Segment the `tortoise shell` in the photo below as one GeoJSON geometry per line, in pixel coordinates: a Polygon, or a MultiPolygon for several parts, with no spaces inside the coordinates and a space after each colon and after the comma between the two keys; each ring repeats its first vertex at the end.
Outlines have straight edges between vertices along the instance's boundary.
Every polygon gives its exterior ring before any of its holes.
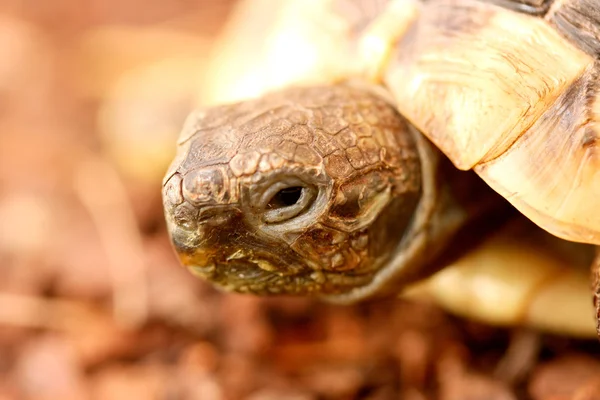
{"type": "Polygon", "coordinates": [[[600,244],[600,214],[594,210],[600,202],[600,158],[598,137],[600,72],[597,60],[600,48],[600,5],[596,0],[483,2],[474,0],[424,2],[416,18],[394,48],[384,79],[395,96],[400,112],[423,132],[461,169],[473,169],[492,187],[529,218],[548,231],[569,240],[600,244]]]}

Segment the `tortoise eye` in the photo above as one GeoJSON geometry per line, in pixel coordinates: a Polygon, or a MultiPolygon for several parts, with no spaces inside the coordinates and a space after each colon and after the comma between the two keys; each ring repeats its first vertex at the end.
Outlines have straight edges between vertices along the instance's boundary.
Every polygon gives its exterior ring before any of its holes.
{"type": "Polygon", "coordinates": [[[280,182],[275,184],[268,189],[265,197],[269,200],[265,202],[263,217],[264,222],[270,224],[280,223],[301,215],[311,207],[317,195],[318,190],[314,186],[305,184],[301,185],[286,185],[280,182]]]}
{"type": "Polygon", "coordinates": [[[298,203],[302,196],[304,188],[300,186],[293,186],[295,187],[290,187],[279,190],[271,199],[268,204],[266,208],[270,210],[275,209],[289,207],[294,205],[298,203]]]}

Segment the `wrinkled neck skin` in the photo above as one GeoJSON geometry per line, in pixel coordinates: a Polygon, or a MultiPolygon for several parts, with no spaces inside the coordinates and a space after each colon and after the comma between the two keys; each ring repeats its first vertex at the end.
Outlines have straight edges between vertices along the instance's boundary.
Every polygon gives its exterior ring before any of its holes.
{"type": "Polygon", "coordinates": [[[179,140],[178,154],[165,178],[163,196],[167,223],[175,249],[182,263],[196,275],[223,289],[240,293],[310,295],[319,296],[335,302],[346,303],[380,295],[397,293],[400,288],[432,273],[442,265],[440,261],[460,232],[473,221],[487,215],[499,215],[496,211],[505,204],[471,173],[459,172],[418,132],[399,115],[378,89],[346,84],[290,89],[267,95],[260,99],[198,111],[189,117],[179,140]]]}
{"type": "Polygon", "coordinates": [[[499,227],[519,214],[500,196],[492,190],[471,171],[458,171],[440,151],[411,125],[411,130],[415,136],[419,151],[422,171],[422,195],[412,221],[391,257],[381,266],[373,280],[368,284],[346,293],[326,297],[329,302],[348,304],[365,299],[397,295],[407,286],[431,275],[450,264],[452,260],[471,250],[499,227]]]}

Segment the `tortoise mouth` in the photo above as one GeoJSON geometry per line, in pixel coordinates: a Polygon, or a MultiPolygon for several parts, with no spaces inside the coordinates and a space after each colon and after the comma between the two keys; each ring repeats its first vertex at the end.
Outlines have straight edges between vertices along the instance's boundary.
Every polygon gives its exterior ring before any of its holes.
{"type": "Polygon", "coordinates": [[[216,263],[204,266],[191,265],[187,266],[191,273],[210,282],[220,288],[228,292],[247,293],[262,295],[276,295],[280,294],[299,295],[319,290],[320,285],[312,279],[310,272],[302,272],[287,274],[264,269],[267,262],[263,260],[246,261],[241,260],[224,263],[216,263]]]}
{"type": "Polygon", "coordinates": [[[316,290],[313,271],[305,262],[291,251],[275,243],[264,243],[245,234],[243,239],[213,243],[201,245],[197,243],[191,245],[173,240],[174,246],[182,264],[194,275],[213,284],[226,291],[242,293],[251,293],[260,295],[273,294],[303,294],[309,291],[306,287],[311,287],[316,290]]]}
{"type": "Polygon", "coordinates": [[[316,235],[323,232],[322,228],[315,231],[309,231],[306,236],[312,239],[303,246],[294,246],[304,237],[299,237],[291,245],[286,241],[263,235],[247,226],[240,211],[228,213],[220,212],[223,221],[211,219],[199,221],[196,215],[189,219],[193,222],[190,226],[177,222],[172,218],[167,219],[173,246],[182,264],[194,275],[225,291],[230,292],[260,295],[305,295],[329,298],[333,296],[352,297],[354,292],[359,291],[373,283],[380,270],[388,262],[387,257],[372,259],[366,264],[353,265],[350,261],[357,261],[350,254],[357,256],[348,239],[346,245],[330,243],[333,239],[316,235]],[[346,257],[337,257],[350,263],[339,265],[331,264],[336,257],[344,253],[346,257]],[[336,248],[335,253],[329,254],[330,247],[336,248]],[[314,247],[318,242],[321,246],[314,247]]]}
{"type": "Polygon", "coordinates": [[[317,296],[343,294],[370,283],[374,277],[374,273],[350,274],[346,272],[342,272],[315,270],[300,260],[291,260],[272,253],[256,252],[249,254],[242,254],[241,249],[226,257],[221,258],[214,254],[210,255],[205,252],[196,249],[190,254],[179,253],[184,265],[194,275],[210,283],[227,292],[261,295],[312,295],[317,296]]]}

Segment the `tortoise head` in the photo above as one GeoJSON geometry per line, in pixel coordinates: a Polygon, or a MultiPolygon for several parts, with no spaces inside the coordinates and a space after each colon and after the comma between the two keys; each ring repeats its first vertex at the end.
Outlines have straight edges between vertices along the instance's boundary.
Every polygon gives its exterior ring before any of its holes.
{"type": "Polygon", "coordinates": [[[371,283],[402,245],[421,197],[421,166],[415,140],[407,124],[386,101],[368,91],[343,85],[290,89],[268,95],[260,99],[198,111],[190,116],[179,140],[178,154],[165,179],[163,195],[166,218],[173,243],[182,263],[195,274],[229,291],[262,294],[308,294],[331,295],[344,294],[371,283]]]}

